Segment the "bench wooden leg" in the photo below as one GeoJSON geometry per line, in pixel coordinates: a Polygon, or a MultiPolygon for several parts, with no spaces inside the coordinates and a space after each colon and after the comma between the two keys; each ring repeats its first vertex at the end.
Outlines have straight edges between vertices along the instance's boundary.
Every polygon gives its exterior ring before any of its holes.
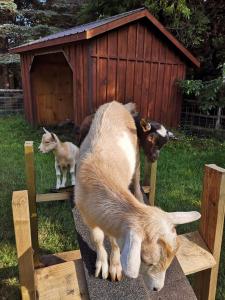
{"type": "Polygon", "coordinates": [[[24,146],[25,156],[25,160],[26,180],[28,193],[30,218],[31,232],[32,245],[34,253],[34,262],[35,266],[39,266],[38,248],[39,250],[38,235],[38,222],[37,217],[36,196],[36,183],[35,176],[34,157],[33,142],[31,141],[26,141],[24,146]]]}
{"type": "Polygon", "coordinates": [[[14,225],[16,244],[17,251],[19,272],[19,276],[21,288],[22,300],[31,300],[36,299],[35,294],[34,268],[33,253],[31,238],[30,221],[28,198],[28,194],[27,191],[18,191],[13,193],[12,205],[14,225]]]}
{"type": "Polygon", "coordinates": [[[219,167],[215,165],[206,165],[204,174],[203,189],[201,212],[202,215],[200,225],[200,229],[199,231],[203,239],[216,260],[216,264],[213,268],[197,273],[195,277],[195,291],[196,295],[199,300],[214,300],[216,295],[217,280],[218,274],[220,257],[223,233],[224,220],[225,214],[225,169],[219,167]]]}

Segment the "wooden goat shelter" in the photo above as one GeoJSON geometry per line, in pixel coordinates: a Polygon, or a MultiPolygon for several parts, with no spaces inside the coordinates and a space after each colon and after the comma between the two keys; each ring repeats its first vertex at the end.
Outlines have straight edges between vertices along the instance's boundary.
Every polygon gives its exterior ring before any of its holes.
{"type": "Polygon", "coordinates": [[[22,78],[24,93],[24,100],[25,114],[28,121],[33,124],[55,125],[68,119],[79,125],[84,117],[93,112],[102,104],[114,100],[125,102],[134,101],[143,117],[149,117],[171,127],[175,127],[179,125],[182,98],[176,82],[185,78],[187,66],[199,67],[199,61],[170,33],[154,18],[145,7],[79,26],[45,37],[33,42],[11,49],[11,53],[19,53],[21,57],[22,78]]]}

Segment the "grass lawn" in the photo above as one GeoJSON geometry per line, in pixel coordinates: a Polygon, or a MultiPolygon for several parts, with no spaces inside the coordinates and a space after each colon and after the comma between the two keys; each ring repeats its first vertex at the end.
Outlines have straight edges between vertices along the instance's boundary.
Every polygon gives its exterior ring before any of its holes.
{"type": "MultiPolygon", "coordinates": [[[[11,200],[12,190],[18,190],[25,189],[24,158],[23,147],[25,140],[33,140],[35,147],[35,153],[37,188],[37,192],[46,192],[55,185],[54,161],[52,154],[45,155],[38,153],[37,148],[40,142],[42,130],[31,128],[24,120],[22,116],[0,117],[0,171],[0,190],[1,194],[0,199],[0,299],[19,299],[19,292],[18,275],[16,254],[13,225],[12,221],[11,200]]],[[[156,196],[158,205],[167,211],[200,209],[200,198],[202,189],[203,167],[205,163],[214,163],[225,168],[225,143],[210,139],[202,139],[191,137],[186,137],[181,134],[182,139],[180,141],[172,142],[163,149],[158,163],[157,184],[157,191],[156,196]]],[[[69,250],[77,248],[76,235],[72,218],[68,204],[61,202],[55,203],[44,203],[38,205],[39,227],[39,241],[42,252],[57,252],[69,250]]],[[[221,261],[217,294],[217,300],[225,300],[225,251],[223,242],[223,249],[221,261]]],[[[178,232],[180,233],[186,230],[193,230],[197,228],[197,223],[178,227],[178,232]]],[[[64,139],[70,137],[59,135],[64,139]]]]}

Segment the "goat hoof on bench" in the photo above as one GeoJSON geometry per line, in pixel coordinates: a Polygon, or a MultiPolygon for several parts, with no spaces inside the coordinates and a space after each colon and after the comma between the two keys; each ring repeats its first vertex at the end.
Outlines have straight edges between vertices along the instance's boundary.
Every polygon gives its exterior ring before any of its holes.
{"type": "Polygon", "coordinates": [[[116,264],[112,265],[111,263],[109,271],[111,278],[112,281],[117,281],[115,280],[121,281],[122,277],[122,268],[120,264],[114,265],[116,264]]]}
{"type": "Polygon", "coordinates": [[[107,262],[103,262],[99,260],[100,261],[96,261],[96,264],[95,277],[99,277],[100,273],[102,274],[102,278],[105,279],[109,278],[108,277],[109,272],[108,271],[108,264],[107,262]]]}

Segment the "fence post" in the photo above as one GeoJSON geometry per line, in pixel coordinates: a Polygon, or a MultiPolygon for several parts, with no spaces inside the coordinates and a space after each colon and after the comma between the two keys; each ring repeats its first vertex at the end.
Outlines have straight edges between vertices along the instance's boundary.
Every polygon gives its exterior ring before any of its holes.
{"type": "Polygon", "coordinates": [[[199,300],[215,300],[220,257],[223,233],[224,220],[225,212],[225,169],[219,167],[213,164],[209,165],[205,165],[203,187],[201,214],[202,215],[200,223],[200,227],[199,231],[203,239],[216,260],[216,264],[213,268],[197,273],[195,277],[195,289],[196,295],[199,300]]]}
{"type": "Polygon", "coordinates": [[[144,176],[143,183],[145,186],[149,186],[149,204],[154,207],[155,201],[156,181],[157,167],[157,161],[153,162],[155,163],[150,163],[145,155],[144,166],[144,176]]]}
{"type": "Polygon", "coordinates": [[[28,196],[27,191],[16,191],[18,192],[13,192],[12,205],[13,216],[15,235],[17,251],[18,260],[19,276],[21,288],[22,300],[31,300],[35,299],[35,290],[34,271],[33,252],[31,240],[30,217],[29,213],[28,196]]]}
{"type": "Polygon", "coordinates": [[[29,207],[30,217],[31,233],[32,245],[34,252],[34,262],[35,266],[39,265],[38,251],[39,247],[38,238],[38,224],[37,217],[36,196],[36,184],[35,177],[34,158],[33,141],[26,141],[24,146],[25,152],[25,160],[26,180],[28,193],[29,207]]]}

